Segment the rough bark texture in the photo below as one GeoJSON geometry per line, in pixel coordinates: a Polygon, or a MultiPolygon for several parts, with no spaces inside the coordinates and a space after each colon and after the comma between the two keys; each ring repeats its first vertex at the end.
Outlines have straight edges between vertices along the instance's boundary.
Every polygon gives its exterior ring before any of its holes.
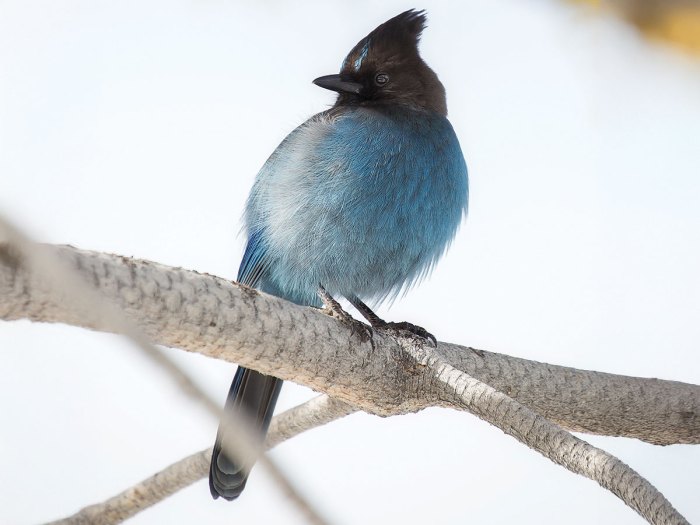
{"type": "MultiPolygon", "coordinates": [[[[92,285],[121,308],[155,343],[183,349],[234,362],[311,387],[368,412],[386,416],[410,412],[436,405],[467,409],[462,399],[447,392],[431,373],[407,357],[396,340],[378,334],[369,342],[317,310],[301,307],[217,277],[120,256],[84,251],[67,246],[54,249],[92,285]]],[[[631,377],[587,371],[535,362],[441,342],[437,352],[449,365],[497,389],[567,429],[596,434],[632,437],[655,444],[700,443],[700,387],[679,382],[631,377]]],[[[27,319],[43,322],[60,322],[103,331],[118,331],[96,318],[86,317],[54,296],[42,278],[31,273],[20,257],[5,245],[0,245],[0,320],[27,319]]]]}
{"type": "Polygon", "coordinates": [[[630,467],[614,456],[574,436],[549,420],[505,394],[451,366],[444,358],[431,349],[418,346],[404,345],[407,354],[429,369],[448,392],[460,398],[471,412],[499,428],[549,459],[571,471],[593,480],[612,492],[652,525],[689,525],[687,521],[655,487],[630,467]]]}

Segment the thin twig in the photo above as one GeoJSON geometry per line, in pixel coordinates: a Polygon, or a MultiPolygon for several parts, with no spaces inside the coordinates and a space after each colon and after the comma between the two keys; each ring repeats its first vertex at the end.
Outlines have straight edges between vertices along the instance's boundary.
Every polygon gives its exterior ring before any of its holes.
{"type": "MultiPolygon", "coordinates": [[[[211,447],[189,456],[173,464],[122,492],[100,503],[86,507],[71,516],[45,525],[115,525],[169,497],[178,491],[207,476],[211,457],[211,447]]],[[[352,406],[324,395],[320,395],[273,418],[265,445],[265,449],[270,449],[282,442],[303,432],[348,415],[356,410],[352,406]]]]}

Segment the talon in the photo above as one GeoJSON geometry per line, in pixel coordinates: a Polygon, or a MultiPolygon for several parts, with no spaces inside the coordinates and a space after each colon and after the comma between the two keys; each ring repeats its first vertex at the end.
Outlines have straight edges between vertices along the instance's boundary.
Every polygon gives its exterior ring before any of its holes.
{"type": "Polygon", "coordinates": [[[350,302],[370,323],[373,328],[379,330],[398,332],[409,332],[414,336],[432,344],[433,347],[437,347],[437,339],[430,332],[419,326],[406,322],[387,322],[383,320],[378,316],[363,302],[357,296],[347,296],[350,302]]]}

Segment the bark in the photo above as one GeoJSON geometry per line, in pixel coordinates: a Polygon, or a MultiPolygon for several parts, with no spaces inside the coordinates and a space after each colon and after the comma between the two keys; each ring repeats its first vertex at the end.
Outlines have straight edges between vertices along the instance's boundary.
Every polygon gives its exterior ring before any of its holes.
{"type": "MultiPolygon", "coordinates": [[[[407,358],[398,341],[377,332],[370,341],[317,310],[299,306],[217,277],[145,261],[57,246],[53,250],[81,274],[85,281],[115,303],[153,342],[234,362],[310,387],[370,413],[386,416],[412,412],[431,406],[443,406],[466,410],[463,400],[445,391],[431,372],[407,358]]],[[[633,437],[653,444],[700,443],[700,386],[657,379],[637,378],[551,365],[441,342],[436,351],[449,365],[495,388],[568,430],[605,435],[633,437]]],[[[0,244],[0,320],[27,319],[40,322],[60,322],[97,330],[119,332],[98,315],[90,316],[55,295],[46,279],[32,272],[16,252],[0,244]]]]}
{"type": "MultiPolygon", "coordinates": [[[[532,385],[519,390],[508,383],[497,389],[466,370],[488,362],[487,352],[444,344],[435,349],[427,348],[424,341],[411,336],[389,338],[353,330],[319,312],[289,304],[247,288],[230,285],[217,278],[129,259],[80,251],[67,247],[53,249],[32,244],[9,226],[10,237],[19,250],[0,245],[0,292],[6,291],[0,304],[0,316],[8,319],[27,318],[35,321],[62,322],[125,334],[169,371],[170,375],[214,412],[219,412],[185,374],[152,347],[151,340],[233,360],[268,373],[314,386],[350,403],[334,401],[338,414],[350,413],[352,404],[381,415],[406,412],[437,404],[462,408],[489,422],[565,468],[597,481],[653,524],[688,523],[656,488],[617,458],[575,437],[538,412],[552,411],[551,420],[562,418],[565,424],[582,430],[600,424],[567,420],[567,411],[544,395],[535,398],[532,409],[518,400],[532,394],[532,385]],[[237,356],[254,339],[258,353],[237,356]],[[465,356],[482,359],[483,363],[465,363],[465,356]],[[186,346],[193,333],[197,338],[193,349],[186,346]]],[[[551,378],[558,388],[575,383],[577,400],[606,380],[614,391],[655,396],[671,391],[684,399],[682,411],[692,423],[688,439],[697,439],[697,387],[678,383],[635,379],[537,364],[493,354],[491,363],[508,378],[536,366],[538,373],[530,376],[551,378]]],[[[68,519],[67,523],[93,522],[116,523],[137,508],[167,496],[170,488],[193,478],[190,471],[182,472],[182,466],[201,467],[201,453],[165,469],[176,480],[162,487],[163,474],[150,479],[101,504],[91,506],[68,519]],[[152,488],[149,502],[142,495],[152,488]]],[[[266,457],[259,460],[268,465],[279,486],[297,501],[299,507],[311,524],[325,521],[266,457]]],[[[665,442],[668,430],[648,432],[650,424],[629,425],[634,436],[653,442],[665,442]]],[[[626,403],[608,425],[617,432],[629,420],[630,406],[626,403]]],[[[242,437],[242,445],[231,444],[230,453],[246,454],[254,440],[242,437]]],[[[314,422],[328,420],[314,408],[298,417],[314,422]]],[[[300,426],[293,418],[275,429],[294,433],[300,426]]]]}
{"type": "MultiPolygon", "coordinates": [[[[184,458],[168,467],[107,500],[84,508],[72,516],[52,522],[46,525],[111,525],[120,523],[159,502],[171,496],[178,491],[203,478],[208,474],[212,450],[208,448],[184,458]]],[[[345,404],[322,395],[278,415],[272,420],[265,448],[269,449],[305,431],[352,413],[354,409],[345,404]]]]}

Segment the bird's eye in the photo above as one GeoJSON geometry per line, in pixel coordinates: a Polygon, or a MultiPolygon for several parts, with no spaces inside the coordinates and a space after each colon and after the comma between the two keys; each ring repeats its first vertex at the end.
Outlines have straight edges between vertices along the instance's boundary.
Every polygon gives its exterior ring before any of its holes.
{"type": "Polygon", "coordinates": [[[381,86],[383,86],[388,83],[389,79],[389,75],[385,73],[379,72],[381,73],[377,73],[374,80],[376,85],[381,86]]]}

